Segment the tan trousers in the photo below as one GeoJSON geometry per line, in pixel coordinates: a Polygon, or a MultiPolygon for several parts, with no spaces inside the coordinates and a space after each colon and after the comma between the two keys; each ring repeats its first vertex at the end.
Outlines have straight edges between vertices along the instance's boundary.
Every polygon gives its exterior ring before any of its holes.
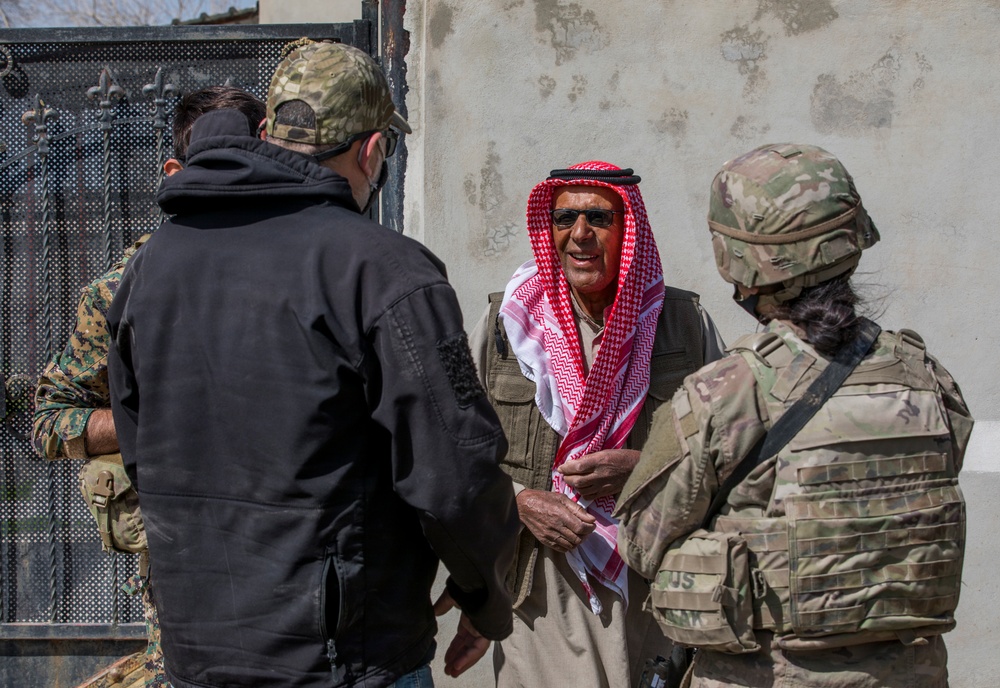
{"type": "Polygon", "coordinates": [[[536,563],[531,593],[522,605],[515,610],[513,635],[494,646],[494,667],[498,688],[634,688],[647,659],[659,655],[669,657],[670,641],[663,636],[651,615],[642,611],[649,587],[641,577],[630,569],[628,582],[630,602],[626,612],[622,599],[599,584],[595,587],[605,609],[600,616],[592,614],[585,592],[566,562],[565,556],[542,546],[536,563]]]}

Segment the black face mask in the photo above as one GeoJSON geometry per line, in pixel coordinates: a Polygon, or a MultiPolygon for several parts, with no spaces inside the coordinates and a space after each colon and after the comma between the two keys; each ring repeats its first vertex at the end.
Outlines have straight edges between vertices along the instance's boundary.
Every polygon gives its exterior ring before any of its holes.
{"type": "Polygon", "coordinates": [[[736,303],[759,322],[767,323],[758,312],[757,314],[756,308],[759,302],[759,294],[754,294],[743,297],[740,293],[738,287],[734,286],[734,291],[733,298],[736,303]]]}
{"type": "Polygon", "coordinates": [[[387,163],[383,161],[380,174],[378,179],[373,185],[369,180],[370,190],[370,194],[365,206],[361,210],[361,215],[367,215],[375,200],[386,183],[388,178],[388,167],[387,163]]]}

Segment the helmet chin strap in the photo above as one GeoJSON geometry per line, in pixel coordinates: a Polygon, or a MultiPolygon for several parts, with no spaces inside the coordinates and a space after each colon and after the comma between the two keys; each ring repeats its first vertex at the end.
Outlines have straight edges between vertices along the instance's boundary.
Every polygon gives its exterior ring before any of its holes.
{"type": "Polygon", "coordinates": [[[759,295],[755,294],[744,296],[739,292],[738,287],[734,286],[733,300],[737,303],[736,304],[760,322],[765,322],[757,312],[756,308],[759,302],[759,295]]]}
{"type": "Polygon", "coordinates": [[[738,286],[734,284],[733,298],[736,303],[762,324],[766,324],[772,319],[762,314],[759,310],[761,306],[774,306],[793,299],[799,296],[804,286],[800,278],[783,283],[783,289],[777,292],[769,294],[763,294],[757,293],[744,296],[740,293],[738,286]]]}
{"type": "Polygon", "coordinates": [[[759,293],[745,296],[741,295],[738,286],[735,282],[733,300],[762,324],[766,324],[771,318],[761,315],[758,309],[763,306],[774,306],[797,298],[805,287],[814,286],[834,277],[845,273],[849,276],[853,274],[859,262],[860,254],[856,254],[847,260],[830,267],[825,270],[799,276],[781,283],[782,289],[773,293],[763,294],[759,293]]]}

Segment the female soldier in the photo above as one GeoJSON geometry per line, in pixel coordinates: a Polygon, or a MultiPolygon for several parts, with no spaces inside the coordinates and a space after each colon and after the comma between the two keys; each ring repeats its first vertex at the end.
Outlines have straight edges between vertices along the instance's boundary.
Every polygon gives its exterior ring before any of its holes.
{"type": "Polygon", "coordinates": [[[953,628],[963,561],[965,510],[957,479],[973,423],[957,385],[913,331],[885,332],[855,312],[859,300],[849,281],[861,254],[880,238],[845,168],[829,153],[811,145],[762,146],[724,165],[712,184],[709,219],[718,270],[735,288],[734,298],[767,327],[736,342],[730,356],[689,376],[670,404],[658,412],[642,456],[619,501],[619,548],[628,564],[654,582],[648,606],[669,638],[699,649],[686,679],[692,686],[909,687],[942,688],[947,684],[946,653],[941,634],[953,628]]]}

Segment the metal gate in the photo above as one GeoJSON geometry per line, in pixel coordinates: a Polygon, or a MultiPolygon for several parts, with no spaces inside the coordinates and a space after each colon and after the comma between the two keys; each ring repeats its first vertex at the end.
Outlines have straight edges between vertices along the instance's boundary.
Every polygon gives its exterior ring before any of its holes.
{"type": "Polygon", "coordinates": [[[75,484],[80,461],[46,461],[36,456],[29,442],[34,389],[41,369],[66,340],[73,325],[81,287],[103,273],[137,237],[156,228],[160,218],[154,199],[163,163],[172,150],[170,113],[180,96],[205,86],[229,83],[264,97],[282,45],[299,37],[334,38],[372,53],[376,43],[375,1],[365,1],[362,20],[348,24],[139,27],[135,28],[6,30],[0,33],[0,360],[6,393],[0,396],[0,531],[0,686],[72,686],[115,658],[144,646],[141,604],[120,591],[121,584],[137,570],[136,556],[104,554],[94,525],[75,484]]]}

